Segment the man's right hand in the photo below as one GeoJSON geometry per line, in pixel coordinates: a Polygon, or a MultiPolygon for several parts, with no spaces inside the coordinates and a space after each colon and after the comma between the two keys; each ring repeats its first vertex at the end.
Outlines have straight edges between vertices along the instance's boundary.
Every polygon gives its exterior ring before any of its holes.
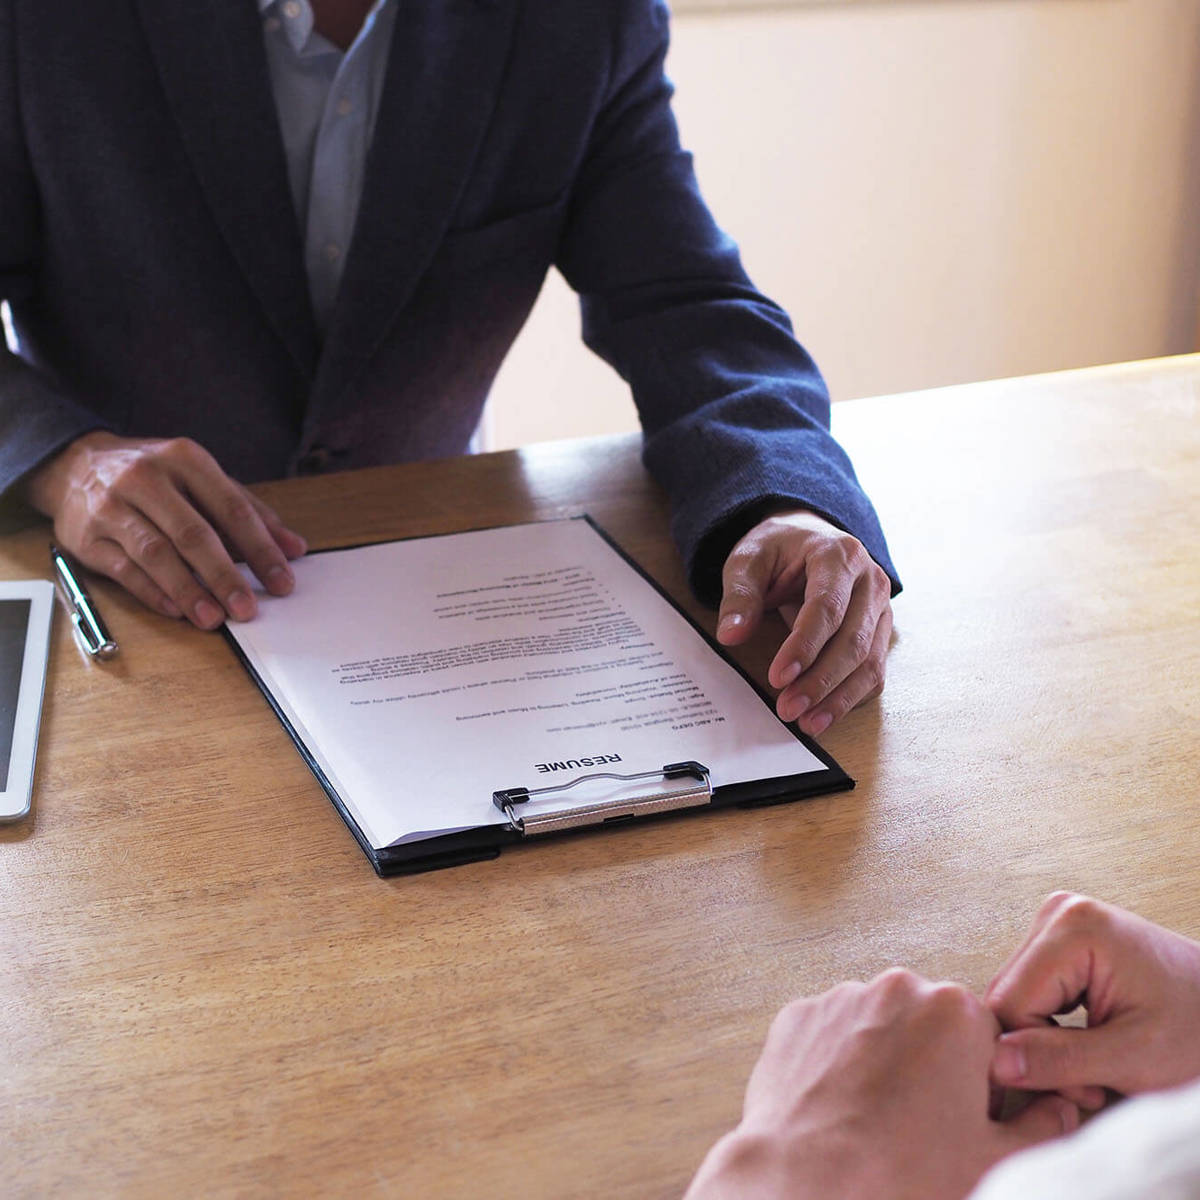
{"type": "Polygon", "coordinates": [[[214,629],[227,619],[250,620],[258,606],[233,558],[243,558],[270,594],[288,595],[295,583],[288,561],[306,552],[304,539],[286,527],[274,511],[226,475],[208,451],[189,439],[122,438],[103,431],[81,436],[27,477],[22,492],[28,502],[52,520],[59,545],[88,567],[115,580],[147,606],[174,619],[184,616],[200,629],[214,629]]]}
{"type": "Polygon", "coordinates": [[[1200,1076],[1200,944],[1120,909],[1083,896],[1056,892],[1041,907],[1026,941],[989,985],[986,1001],[1006,1032],[998,1041],[991,1072],[997,1085],[1078,1095],[1080,1089],[1108,1088],[1127,1095],[1166,1088],[1200,1076]],[[1087,1010],[1088,1029],[1060,1028],[1050,1018],[1082,1004],[1087,1010]]]}

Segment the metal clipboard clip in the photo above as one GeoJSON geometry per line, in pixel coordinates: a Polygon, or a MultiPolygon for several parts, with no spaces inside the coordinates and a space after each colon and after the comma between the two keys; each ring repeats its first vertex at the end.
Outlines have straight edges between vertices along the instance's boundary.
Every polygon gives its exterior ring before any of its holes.
{"type": "Polygon", "coordinates": [[[644,816],[708,804],[712,801],[713,791],[707,767],[694,760],[665,765],[661,770],[627,774],[596,772],[580,776],[566,783],[531,789],[513,788],[493,792],[493,803],[507,818],[511,828],[523,836],[527,836],[592,825],[623,818],[644,816]],[[537,813],[518,814],[516,807],[538,796],[566,791],[591,780],[610,779],[626,782],[646,779],[669,780],[691,778],[691,785],[664,792],[654,792],[641,796],[629,796],[537,813]]]}

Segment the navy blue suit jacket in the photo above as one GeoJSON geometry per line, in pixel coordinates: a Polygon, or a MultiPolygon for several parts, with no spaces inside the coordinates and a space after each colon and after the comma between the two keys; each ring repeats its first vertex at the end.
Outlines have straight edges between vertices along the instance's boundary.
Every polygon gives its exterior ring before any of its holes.
{"type": "Polygon", "coordinates": [[[875,514],[829,430],[825,384],[778,307],[755,290],[699,195],[689,156],[680,149],[662,65],[669,38],[665,5],[652,0],[402,0],[356,227],[336,308],[323,343],[314,326],[256,7],[252,0],[0,0],[0,294],[11,306],[19,353],[0,352],[0,490],[84,431],[103,426],[125,434],[194,437],[243,482],[463,452],[497,370],[553,262],[581,296],[585,340],[629,381],[645,431],[645,463],[672,497],[674,531],[700,595],[716,596],[722,556],[764,501],[807,505],[855,534],[898,584],[875,514]]]}

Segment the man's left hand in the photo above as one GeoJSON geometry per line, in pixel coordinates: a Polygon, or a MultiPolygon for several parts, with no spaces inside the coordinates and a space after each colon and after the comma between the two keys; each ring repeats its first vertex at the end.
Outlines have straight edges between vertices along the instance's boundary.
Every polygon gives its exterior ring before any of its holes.
{"type": "Polygon", "coordinates": [[[796,722],[805,733],[816,737],[855,706],[881,693],[892,626],[890,580],[857,539],[806,509],[773,514],[750,530],[732,550],[724,566],[717,636],[722,645],[737,645],[749,639],[767,611],[781,610],[790,628],[769,669],[769,683],[781,690],[775,706],[781,719],[796,722]]]}

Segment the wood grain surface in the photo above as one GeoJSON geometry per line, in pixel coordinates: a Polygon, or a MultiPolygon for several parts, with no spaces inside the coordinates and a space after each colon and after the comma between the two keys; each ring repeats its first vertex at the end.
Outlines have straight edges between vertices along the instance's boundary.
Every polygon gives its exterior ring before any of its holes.
{"type": "MultiPolygon", "coordinates": [[[[886,694],[830,730],[821,741],[860,784],[853,792],[756,812],[732,811],[520,847],[489,863],[381,882],[224,641],[150,614],[98,579],[92,592],[123,649],[110,665],[86,662],[57,611],[32,818],[0,832],[0,1122],[5,1196],[324,1195],[589,1198],[678,1197],[709,1143],[737,1118],[744,1083],[772,1013],[789,998],[900,963],[983,988],[1050,889],[1079,888],[1200,936],[1200,357],[844,403],[834,421],[883,517],[903,580],[886,694]]],[[[318,547],[588,511],[710,629],[713,617],[687,599],[660,495],[641,472],[636,438],[612,438],[264,486],[259,491],[318,547]]],[[[47,527],[35,524],[0,537],[0,577],[48,577],[47,527]]],[[[767,634],[740,657],[761,678],[772,647],[767,634]]]]}

